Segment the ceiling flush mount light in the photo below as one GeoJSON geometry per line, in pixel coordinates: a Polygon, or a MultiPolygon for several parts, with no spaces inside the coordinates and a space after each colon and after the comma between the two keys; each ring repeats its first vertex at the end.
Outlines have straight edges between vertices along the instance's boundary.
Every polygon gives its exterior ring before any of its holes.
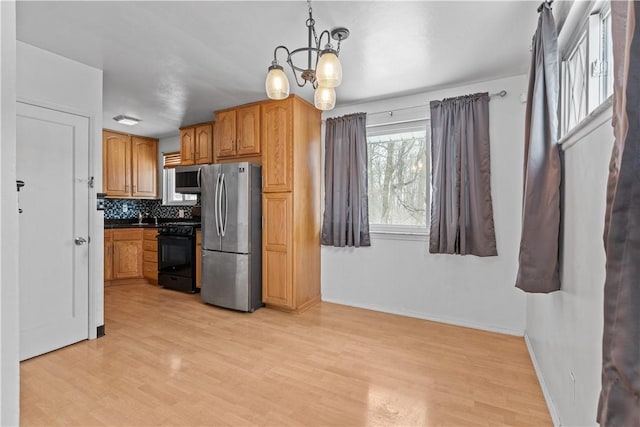
{"type": "Polygon", "coordinates": [[[338,58],[341,42],[349,37],[349,30],[342,27],[322,31],[319,37],[316,32],[310,0],[307,0],[309,16],[306,22],[308,34],[308,46],[295,49],[290,51],[287,47],[281,45],[276,47],[274,51],[274,58],[272,64],[268,69],[265,85],[267,94],[270,99],[285,99],[289,94],[289,82],[282,66],[278,64],[277,56],[278,50],[284,50],[287,56],[285,61],[290,66],[298,86],[303,87],[309,82],[315,90],[314,103],[319,110],[329,110],[334,108],[336,99],[335,88],[341,84],[342,78],[342,68],[338,58]],[[306,67],[294,64],[294,57],[299,54],[306,54],[306,67]],[[331,44],[331,39],[338,41],[336,50],[331,44]],[[324,37],[327,43],[321,48],[324,37]]]}
{"type": "Polygon", "coordinates": [[[128,125],[134,125],[138,124],[141,120],[139,119],[123,115],[119,115],[115,117],[112,119],[121,124],[128,125]]]}

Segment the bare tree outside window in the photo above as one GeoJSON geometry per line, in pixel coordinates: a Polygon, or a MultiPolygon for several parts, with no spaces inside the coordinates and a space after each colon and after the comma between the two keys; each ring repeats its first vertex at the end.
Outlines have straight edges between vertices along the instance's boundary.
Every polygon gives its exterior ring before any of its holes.
{"type": "Polygon", "coordinates": [[[368,139],[368,169],[369,215],[371,224],[400,225],[426,227],[426,218],[427,208],[426,197],[428,188],[427,173],[428,166],[427,159],[427,131],[426,126],[414,129],[397,130],[393,133],[369,132],[368,139]]]}

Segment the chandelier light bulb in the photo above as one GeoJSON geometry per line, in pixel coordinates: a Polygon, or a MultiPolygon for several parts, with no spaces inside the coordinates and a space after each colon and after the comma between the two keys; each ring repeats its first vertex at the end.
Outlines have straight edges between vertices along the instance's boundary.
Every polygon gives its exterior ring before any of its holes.
{"type": "Polygon", "coordinates": [[[341,84],[342,78],[342,67],[335,50],[329,47],[322,51],[317,64],[316,74],[316,78],[319,86],[326,87],[337,87],[341,84]]]}
{"type": "Polygon", "coordinates": [[[270,99],[278,100],[288,98],[290,89],[288,79],[282,67],[276,64],[272,64],[269,68],[265,83],[267,95],[270,99]]]}
{"type": "Polygon", "coordinates": [[[333,87],[328,87],[318,86],[315,91],[314,98],[314,104],[317,109],[325,111],[333,109],[335,105],[336,99],[336,93],[333,87]]]}

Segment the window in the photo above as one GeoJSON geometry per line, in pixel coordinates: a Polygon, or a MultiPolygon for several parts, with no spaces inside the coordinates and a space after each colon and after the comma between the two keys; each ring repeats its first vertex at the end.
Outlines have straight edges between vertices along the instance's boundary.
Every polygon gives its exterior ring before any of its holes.
{"type": "Polygon", "coordinates": [[[569,44],[562,58],[561,73],[561,136],[565,135],[583,120],[613,93],[613,67],[611,33],[611,19],[610,10],[607,6],[601,10],[590,15],[573,37],[573,42],[569,44]]]}
{"type": "Polygon", "coordinates": [[[164,160],[163,179],[163,196],[162,205],[195,205],[197,201],[197,195],[193,194],[184,194],[175,192],[175,167],[180,164],[180,153],[165,153],[163,156],[164,160]]]}
{"type": "Polygon", "coordinates": [[[428,178],[428,162],[427,153],[428,145],[427,120],[422,120],[409,123],[371,126],[367,130],[368,154],[368,178],[369,216],[371,231],[422,234],[426,233],[428,178]]]}

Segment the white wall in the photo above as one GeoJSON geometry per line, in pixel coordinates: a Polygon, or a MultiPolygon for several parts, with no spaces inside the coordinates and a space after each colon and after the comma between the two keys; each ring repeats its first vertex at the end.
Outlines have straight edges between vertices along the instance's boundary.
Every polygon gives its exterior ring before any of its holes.
{"type": "Polygon", "coordinates": [[[0,425],[5,426],[19,425],[19,371],[18,284],[18,262],[16,249],[18,242],[18,230],[16,178],[16,107],[15,103],[16,55],[16,9],[15,0],[0,1],[0,193],[0,307],[0,425]]]}
{"type": "Polygon", "coordinates": [[[565,151],[565,218],[561,270],[562,291],[546,295],[527,295],[527,324],[526,335],[531,354],[547,396],[548,404],[557,424],[572,426],[596,425],[596,414],[600,385],[603,314],[603,294],[605,275],[605,258],[603,242],[604,214],[606,202],[606,187],[609,161],[613,142],[613,131],[610,123],[611,109],[607,109],[598,119],[598,126],[588,135],[578,135],[565,145],[578,141],[565,151]]]}
{"type": "Polygon", "coordinates": [[[89,153],[90,157],[90,174],[95,180],[94,188],[90,193],[89,225],[90,229],[90,306],[94,308],[89,313],[90,319],[89,336],[93,339],[96,335],[96,327],[104,324],[103,243],[103,213],[95,209],[96,203],[96,194],[102,187],[102,71],[21,42],[17,42],[17,100],[89,117],[90,123],[89,153]]]}
{"type": "Polygon", "coordinates": [[[394,240],[373,235],[371,248],[322,248],[322,300],[327,301],[518,335],[522,335],[525,328],[525,295],[514,287],[520,236],[524,118],[525,106],[520,100],[521,93],[526,90],[526,76],[517,76],[444,90],[339,108],[324,114],[324,118],[362,111],[370,113],[427,104],[432,100],[486,91],[493,93],[505,89],[509,94],[503,98],[493,98],[490,103],[490,130],[491,144],[492,192],[498,256],[486,258],[472,256],[434,255],[428,253],[427,240],[394,240]]]}

